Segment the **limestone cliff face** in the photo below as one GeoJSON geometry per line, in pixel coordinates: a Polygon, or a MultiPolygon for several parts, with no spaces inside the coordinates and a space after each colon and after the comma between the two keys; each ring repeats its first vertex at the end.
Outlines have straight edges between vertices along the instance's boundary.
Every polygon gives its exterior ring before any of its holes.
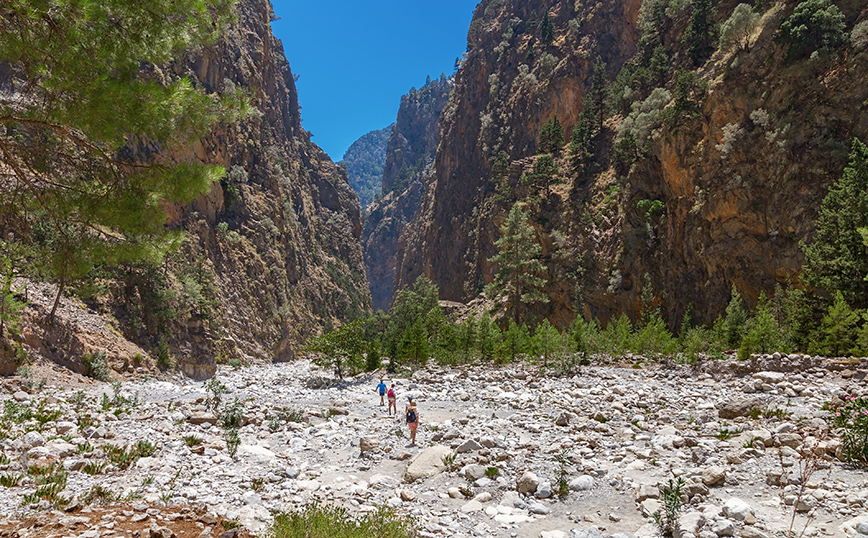
{"type": "Polygon", "coordinates": [[[442,75],[439,80],[428,80],[425,86],[402,97],[397,119],[388,143],[382,182],[383,198],[372,203],[367,209],[364,222],[362,239],[366,269],[369,281],[373,308],[386,310],[390,306],[394,290],[398,238],[406,225],[418,211],[424,188],[424,180],[431,172],[438,143],[438,132],[440,115],[452,91],[453,81],[442,75]]]}
{"type": "MultiPolygon", "coordinates": [[[[751,299],[796,275],[803,260],[798,242],[810,238],[818,207],[830,183],[842,173],[851,137],[868,137],[868,123],[861,112],[867,97],[868,51],[850,44],[801,62],[785,63],[783,47],[773,39],[782,18],[793,12],[795,0],[760,11],[762,18],[746,51],[717,52],[698,69],[690,65],[681,39],[690,17],[689,8],[668,13],[656,41],[668,55],[667,73],[658,85],[674,91],[677,65],[692,70],[708,85],[696,116],[681,122],[660,121],[652,128],[646,151],[626,167],[615,158],[615,143],[624,112],[609,113],[594,150],[594,172],[579,174],[571,169],[567,151],[556,160],[560,171],[543,192],[531,192],[521,177],[532,174],[541,124],[557,114],[568,139],[590,89],[594,59],[601,57],[610,83],[633,58],[639,42],[640,0],[577,2],[491,0],[479,3],[468,36],[469,54],[456,76],[455,94],[443,113],[440,143],[419,216],[407,226],[399,241],[397,287],[404,287],[423,272],[439,285],[443,299],[466,301],[478,295],[497,269],[487,261],[494,254],[499,225],[513,203],[520,202],[530,209],[547,268],[549,305],[537,305],[535,313],[564,326],[578,314],[606,319],[621,312],[637,316],[643,275],[648,274],[670,325],[675,326],[689,304],[706,320],[723,310],[733,284],[751,299]],[[492,165],[502,151],[510,164],[502,178],[492,178],[492,165]],[[663,210],[649,215],[638,207],[641,201],[661,201],[663,210]],[[546,12],[555,29],[550,43],[540,32],[546,12]]],[[[848,0],[835,3],[845,13],[848,32],[867,16],[864,3],[848,0]]],[[[726,21],[738,2],[715,2],[719,21],[726,21]]]]}
{"type": "Polygon", "coordinates": [[[157,70],[159,76],[187,75],[210,91],[240,86],[250,92],[260,115],[237,126],[219,128],[195,147],[195,156],[205,162],[221,164],[229,171],[225,179],[191,207],[172,207],[170,226],[186,230],[188,237],[180,253],[169,261],[168,285],[174,292],[174,320],[167,323],[136,298],[147,285],[147,275],[134,275],[126,284],[127,311],[132,310],[142,329],[131,336],[155,345],[161,337],[183,368],[196,377],[208,375],[216,360],[275,361],[290,359],[299,343],[316,332],[368,311],[370,303],[359,240],[361,229],[359,204],[343,169],[335,165],[302,128],[296,88],[281,42],[274,37],[269,26],[274,16],[269,0],[243,0],[238,6],[238,20],[219,44],[194,54],[172,72],[157,70]]]}

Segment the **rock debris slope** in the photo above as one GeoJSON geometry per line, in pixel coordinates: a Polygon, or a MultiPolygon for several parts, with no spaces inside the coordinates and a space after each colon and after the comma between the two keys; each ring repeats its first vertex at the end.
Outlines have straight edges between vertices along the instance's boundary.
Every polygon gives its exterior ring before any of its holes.
{"type": "MultiPolygon", "coordinates": [[[[821,405],[828,400],[865,394],[866,364],[832,365],[796,356],[743,363],[708,363],[704,370],[684,367],[633,369],[590,366],[572,378],[539,378],[525,369],[426,369],[396,383],[401,401],[410,393],[420,402],[420,446],[408,447],[406,426],[380,406],[374,388],[376,377],[360,377],[337,385],[305,361],[272,366],[219,370],[215,379],[225,387],[218,410],[242,414],[237,454],[230,456],[206,386],[186,379],[132,381],[79,394],[49,386],[41,392],[5,394],[2,473],[22,476],[17,486],[0,488],[1,528],[21,527],[29,513],[50,508],[50,500],[23,499],[35,490],[34,478],[24,474],[22,464],[45,465],[57,461],[68,473],[60,494],[79,506],[96,485],[130,500],[147,516],[147,506],[171,505],[163,511],[191,510],[237,521],[255,533],[264,531],[273,511],[300,507],[318,497],[363,512],[383,503],[416,517],[423,536],[558,537],[650,537],[656,532],[647,515],[660,507],[661,488],[673,476],[685,480],[681,536],[763,538],[782,534],[795,507],[795,528],[807,536],[857,537],[868,525],[868,476],[834,458],[840,444],[829,435],[821,405]],[[794,484],[809,447],[820,464],[800,497],[794,484]],[[111,446],[132,447],[143,440],[155,445],[130,461],[110,460],[111,446]],[[566,456],[563,477],[571,490],[565,498],[557,497],[558,455],[566,456]]],[[[87,536],[112,536],[110,524],[99,524],[87,536]]]]}

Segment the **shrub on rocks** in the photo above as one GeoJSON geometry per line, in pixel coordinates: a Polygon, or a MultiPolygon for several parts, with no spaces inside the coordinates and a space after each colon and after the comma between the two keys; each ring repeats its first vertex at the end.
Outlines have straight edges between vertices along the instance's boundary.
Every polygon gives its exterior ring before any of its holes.
{"type": "Polygon", "coordinates": [[[400,517],[390,508],[382,507],[368,514],[352,516],[346,508],[322,505],[316,502],[299,511],[280,513],[276,515],[267,535],[276,538],[330,538],[338,536],[345,538],[367,538],[385,536],[392,538],[408,538],[415,536],[414,523],[405,517],[400,517]]]}

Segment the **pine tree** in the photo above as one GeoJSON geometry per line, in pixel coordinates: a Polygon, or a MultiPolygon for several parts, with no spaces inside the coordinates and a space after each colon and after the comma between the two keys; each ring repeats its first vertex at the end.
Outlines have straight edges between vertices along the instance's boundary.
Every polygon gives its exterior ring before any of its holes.
{"type": "Polygon", "coordinates": [[[713,7],[711,0],[694,0],[692,12],[689,24],[683,36],[682,41],[686,46],[695,66],[701,66],[714,51],[718,41],[716,21],[716,11],[713,7]]]}
{"type": "Polygon", "coordinates": [[[496,348],[501,336],[501,332],[498,327],[491,318],[490,314],[486,310],[479,319],[477,325],[477,336],[476,340],[478,357],[483,361],[490,361],[494,359],[496,348]]]}
{"type": "Polygon", "coordinates": [[[805,57],[822,48],[834,49],[842,45],[846,40],[846,18],[839,8],[829,0],[804,0],[798,4],[790,17],[782,21],[775,39],[787,47],[787,58],[792,59],[797,59],[805,57]]]}
{"type": "Polygon", "coordinates": [[[749,358],[751,354],[756,353],[787,352],[783,331],[772,309],[773,305],[768,299],[764,292],[760,292],[754,316],[745,323],[745,334],[739,347],[738,354],[740,358],[745,359],[749,358]]]}
{"type": "Polygon", "coordinates": [[[541,128],[538,141],[539,153],[548,154],[558,155],[564,144],[564,139],[563,128],[559,120],[557,114],[554,117],[546,121],[541,128]]]}
{"type": "Polygon", "coordinates": [[[592,82],[591,87],[585,99],[586,104],[585,108],[589,111],[595,122],[595,128],[594,137],[599,136],[603,129],[605,117],[605,104],[608,86],[608,81],[606,75],[606,64],[602,61],[600,57],[597,57],[593,69],[592,82]]]}
{"type": "Polygon", "coordinates": [[[725,311],[725,316],[719,319],[715,327],[723,344],[729,348],[732,349],[740,345],[745,331],[745,325],[749,317],[749,311],[744,305],[740,294],[734,284],[731,291],[731,298],[725,311]]]}
{"type": "Polygon", "coordinates": [[[859,139],[853,139],[849,164],[841,176],[830,188],[821,205],[814,238],[809,244],[802,244],[806,259],[804,281],[808,286],[827,298],[832,296],[839,290],[847,302],[855,308],[862,309],[868,307],[868,283],[865,279],[868,274],[868,250],[859,229],[868,226],[868,148],[859,139]]]}
{"type": "Polygon", "coordinates": [[[8,67],[8,81],[16,90],[0,98],[0,161],[7,173],[0,187],[0,213],[21,227],[40,223],[48,242],[41,243],[43,266],[59,287],[51,318],[66,284],[87,274],[94,265],[143,260],[158,262],[179,241],[165,230],[167,203],[187,203],[206,191],[224,173],[221,168],[188,161],[171,164],[147,153],[144,148],[159,148],[163,152],[184,148],[208,132],[219,120],[233,121],[252,112],[247,99],[234,90],[220,96],[208,94],[183,77],[164,84],[155,77],[142,75],[142,66],[167,64],[190,48],[215,41],[229,20],[236,0],[143,0],[135,2],[84,2],[77,0],[17,0],[5,3],[0,15],[0,63],[8,67]]]}
{"type": "Polygon", "coordinates": [[[830,356],[837,357],[850,352],[854,347],[858,329],[857,325],[861,317],[847,302],[841,292],[837,290],[832,304],[823,318],[818,337],[810,352],[830,356]]]}
{"type": "Polygon", "coordinates": [[[504,307],[516,323],[522,323],[522,306],[539,302],[547,303],[548,299],[543,290],[547,280],[540,275],[547,269],[540,261],[541,247],[534,239],[534,228],[527,223],[528,215],[521,208],[520,204],[516,203],[511,210],[505,223],[500,229],[502,237],[494,243],[500,252],[488,260],[497,264],[498,270],[492,282],[486,286],[485,292],[488,297],[494,300],[496,304],[504,307]]]}
{"type": "Polygon", "coordinates": [[[540,25],[540,36],[541,40],[545,45],[549,45],[553,42],[554,38],[555,32],[554,24],[547,10],[544,16],[540,25]]]}

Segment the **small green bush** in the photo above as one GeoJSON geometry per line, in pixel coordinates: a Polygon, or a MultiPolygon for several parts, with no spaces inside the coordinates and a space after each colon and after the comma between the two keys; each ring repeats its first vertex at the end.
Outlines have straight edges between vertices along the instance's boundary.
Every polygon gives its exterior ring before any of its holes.
{"type": "Polygon", "coordinates": [[[848,396],[840,406],[827,403],[824,407],[830,414],[832,427],[841,438],[844,456],[847,461],[865,466],[868,465],[868,399],[848,396]]]}
{"type": "Polygon", "coordinates": [[[676,480],[670,479],[667,484],[661,488],[661,495],[663,503],[663,507],[652,515],[654,521],[662,538],[672,538],[677,530],[678,518],[681,511],[681,491],[684,486],[684,481],[680,477],[676,480]]]}
{"type": "Polygon", "coordinates": [[[100,350],[92,353],[87,353],[81,356],[81,361],[86,369],[86,375],[95,379],[106,382],[111,380],[111,370],[108,364],[105,352],[100,350]]]}
{"type": "Polygon", "coordinates": [[[345,508],[321,505],[317,501],[299,511],[277,514],[268,534],[276,538],[377,538],[381,537],[398,538],[415,538],[417,534],[412,521],[399,516],[391,508],[381,507],[374,512],[354,517],[345,508]]]}

